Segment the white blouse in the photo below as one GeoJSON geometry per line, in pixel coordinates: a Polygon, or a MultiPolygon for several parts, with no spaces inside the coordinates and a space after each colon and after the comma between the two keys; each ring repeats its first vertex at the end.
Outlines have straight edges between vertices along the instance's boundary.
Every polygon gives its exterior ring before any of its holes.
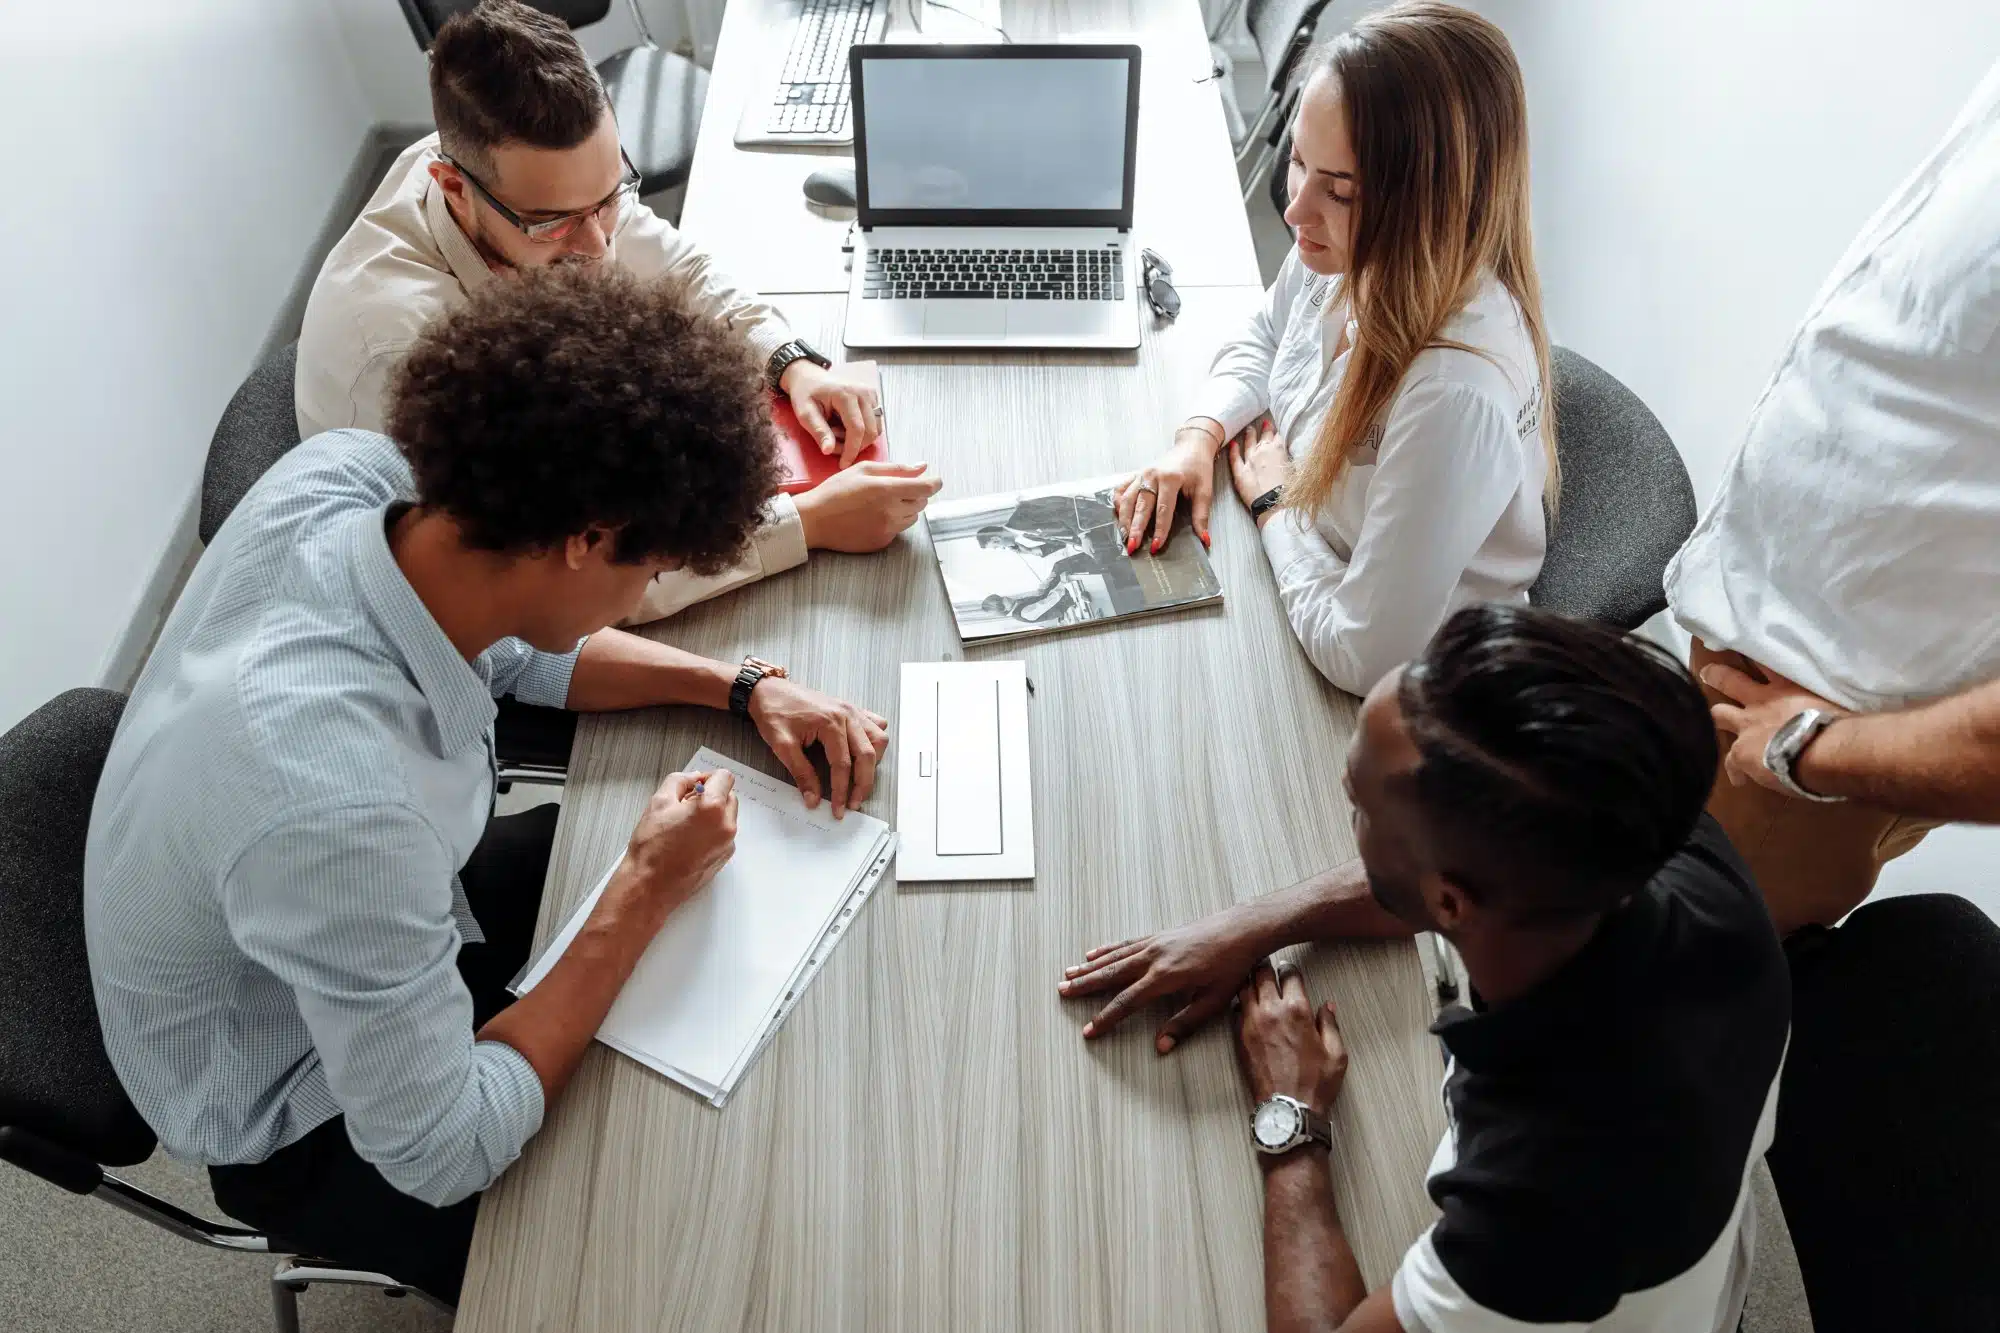
{"type": "MultiPolygon", "coordinates": [[[[1261,535],[1290,622],[1310,660],[1335,686],[1359,694],[1418,653],[1453,610],[1483,600],[1523,602],[1542,565],[1546,545],[1542,492],[1547,468],[1539,430],[1542,402],[1532,340],[1511,293],[1489,276],[1466,307],[1447,321],[1441,336],[1481,349],[1487,356],[1436,346],[1418,354],[1381,421],[1354,455],[1333,500],[1314,517],[1284,510],[1265,524],[1261,535]]],[[[1268,410],[1295,461],[1308,453],[1344,375],[1349,353],[1334,357],[1347,311],[1335,298],[1339,282],[1304,269],[1294,250],[1244,333],[1222,347],[1192,412],[1219,421],[1230,438],[1268,410]]]]}

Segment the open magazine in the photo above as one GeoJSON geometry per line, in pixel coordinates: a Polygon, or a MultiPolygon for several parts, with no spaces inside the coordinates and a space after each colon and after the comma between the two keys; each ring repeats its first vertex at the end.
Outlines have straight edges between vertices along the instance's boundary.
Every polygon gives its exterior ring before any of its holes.
{"type": "Polygon", "coordinates": [[[924,516],[962,642],[992,641],[1221,602],[1221,589],[1204,548],[1186,525],[1177,527],[1166,547],[1156,556],[1142,550],[1126,556],[1115,511],[1117,476],[931,505],[924,516]]]}

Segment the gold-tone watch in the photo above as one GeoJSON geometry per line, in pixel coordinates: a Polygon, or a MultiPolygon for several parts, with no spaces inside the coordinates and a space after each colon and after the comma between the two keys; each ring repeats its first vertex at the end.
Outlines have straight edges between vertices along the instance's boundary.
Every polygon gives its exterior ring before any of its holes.
{"type": "Polygon", "coordinates": [[[735,715],[748,718],[750,697],[757,684],[767,677],[788,678],[788,670],[784,667],[753,655],[746,656],[731,688],[729,699],[729,712],[735,715]]]}

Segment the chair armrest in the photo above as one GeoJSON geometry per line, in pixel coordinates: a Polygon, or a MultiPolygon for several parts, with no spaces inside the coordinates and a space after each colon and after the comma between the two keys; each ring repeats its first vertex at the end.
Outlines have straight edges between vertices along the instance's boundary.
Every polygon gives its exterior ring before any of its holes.
{"type": "Polygon", "coordinates": [[[85,1196],[96,1191],[105,1176],[101,1166],[83,1155],[62,1147],[18,1126],[0,1126],[0,1158],[72,1193],[85,1196]]]}

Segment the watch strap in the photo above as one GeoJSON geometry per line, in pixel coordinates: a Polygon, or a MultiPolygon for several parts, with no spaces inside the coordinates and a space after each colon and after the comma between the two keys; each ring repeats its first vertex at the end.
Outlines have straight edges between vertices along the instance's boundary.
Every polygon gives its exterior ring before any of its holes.
{"type": "Polygon", "coordinates": [[[1332,1140],[1332,1126],[1329,1118],[1318,1113],[1307,1107],[1303,1114],[1304,1131],[1307,1139],[1331,1149],[1333,1145],[1332,1140]]]}
{"type": "Polygon", "coordinates": [[[1252,500],[1250,511],[1253,521],[1261,520],[1265,514],[1283,502],[1285,487],[1279,484],[1252,500]]]}
{"type": "Polygon", "coordinates": [[[824,368],[830,368],[832,364],[830,360],[802,339],[792,339],[775,350],[767,363],[766,374],[771,389],[778,390],[785,371],[797,360],[808,360],[824,368]]]}
{"type": "Polygon", "coordinates": [[[731,687],[728,706],[730,714],[748,718],[751,694],[759,683],[771,673],[760,663],[753,661],[744,661],[731,687]]]}

